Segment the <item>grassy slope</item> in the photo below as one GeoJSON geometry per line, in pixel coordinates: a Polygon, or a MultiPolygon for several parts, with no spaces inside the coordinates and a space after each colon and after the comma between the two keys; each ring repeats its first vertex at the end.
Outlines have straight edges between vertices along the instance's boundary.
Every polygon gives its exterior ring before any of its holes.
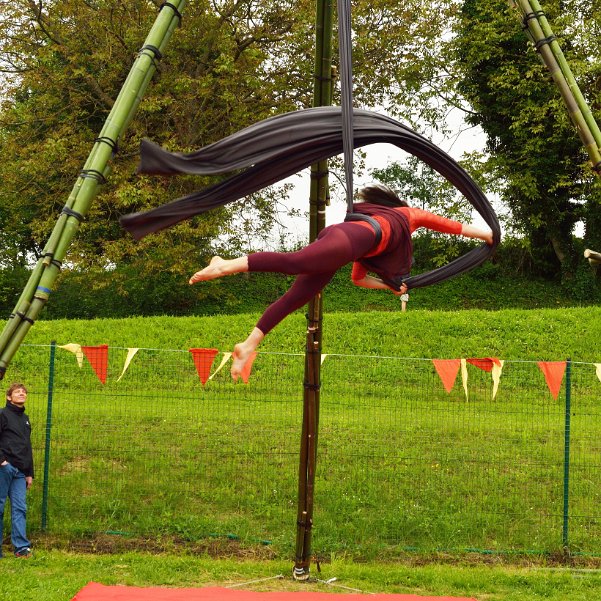
{"type": "MultiPolygon", "coordinates": [[[[392,355],[414,357],[496,356],[506,359],[537,360],[558,360],[569,357],[576,361],[601,362],[601,307],[583,308],[487,311],[481,310],[441,311],[410,310],[406,312],[326,313],[324,319],[324,353],[392,355]]],[[[59,320],[38,322],[26,338],[26,344],[48,344],[53,338],[60,344],[71,342],[90,345],[107,343],[111,346],[186,349],[192,347],[214,347],[227,351],[252,328],[257,318],[257,313],[231,316],[193,317],[157,317],[89,320],[59,320]]],[[[270,351],[304,352],[305,317],[299,312],[289,317],[266,338],[261,350],[270,351]]]]}

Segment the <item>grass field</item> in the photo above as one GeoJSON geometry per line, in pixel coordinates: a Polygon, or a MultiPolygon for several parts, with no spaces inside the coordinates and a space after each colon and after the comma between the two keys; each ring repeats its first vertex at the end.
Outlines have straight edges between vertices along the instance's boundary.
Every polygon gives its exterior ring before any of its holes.
{"type": "MultiPolygon", "coordinates": [[[[601,599],[601,581],[596,569],[601,534],[599,390],[593,364],[601,358],[601,310],[594,308],[551,311],[486,311],[338,314],[326,315],[320,425],[314,551],[323,565],[323,579],[337,576],[342,584],[365,591],[472,596],[482,601],[492,599],[601,599]],[[557,402],[551,398],[535,360],[561,360],[572,357],[572,390],[569,524],[570,556],[562,548],[566,429],[565,382],[557,402]],[[507,360],[497,398],[492,400],[490,375],[470,367],[470,398],[467,402],[459,382],[448,396],[427,358],[471,357],[496,356],[507,360]]],[[[38,476],[30,498],[30,521],[37,550],[34,561],[18,563],[10,557],[0,563],[0,599],[67,600],[87,582],[177,586],[220,585],[290,572],[295,535],[297,478],[302,389],[304,318],[293,315],[265,341],[248,386],[232,384],[225,370],[204,387],[200,385],[186,349],[212,346],[226,352],[252,326],[256,316],[38,322],[27,344],[110,344],[108,384],[102,386],[86,363],[79,369],[72,354],[57,350],[50,453],[48,532],[41,534],[42,460],[45,445],[49,347],[24,347],[15,358],[6,379],[24,379],[33,389],[27,409],[33,420],[38,476]],[[141,351],[125,376],[117,383],[128,346],[162,350],[141,351]],[[22,580],[30,583],[29,592],[16,594],[22,580]]],[[[258,587],[299,587],[287,579],[258,587]]]]}
{"type": "MultiPolygon", "coordinates": [[[[381,315],[331,316],[329,354],[323,366],[314,548],[324,558],[333,553],[365,559],[392,559],[408,549],[463,552],[468,548],[488,552],[563,553],[565,516],[565,389],[554,402],[535,363],[515,360],[516,349],[526,348],[526,358],[561,359],[568,353],[592,360],[600,344],[598,310],[585,309],[553,312],[483,312],[394,314],[384,323],[381,315]],[[447,396],[430,362],[422,357],[433,331],[446,334],[436,341],[437,357],[498,356],[507,359],[498,396],[492,400],[490,375],[470,367],[470,398],[467,402],[460,384],[447,396]]],[[[51,537],[94,540],[106,531],[134,546],[136,537],[166,541],[175,539],[202,549],[221,541],[237,540],[261,555],[290,557],[294,544],[303,369],[301,320],[295,315],[274,333],[257,360],[249,386],[232,384],[225,370],[204,387],[200,385],[186,346],[231,347],[251,318],[239,318],[96,320],[92,322],[41,322],[37,332],[64,342],[111,345],[108,381],[103,387],[86,363],[80,370],[70,352],[57,350],[50,453],[48,530],[51,537]],[[174,351],[142,350],[123,379],[117,382],[127,350],[116,342],[156,349],[168,336],[174,351]]],[[[573,553],[600,553],[599,431],[601,426],[597,400],[600,386],[591,363],[572,365],[571,453],[568,508],[569,544],[573,553]]],[[[38,462],[42,460],[46,430],[47,347],[24,347],[11,369],[34,388],[28,410],[34,420],[38,462]]],[[[41,486],[31,496],[31,524],[41,523],[41,486]]]]}
{"type": "Polygon", "coordinates": [[[592,601],[601,598],[601,571],[589,567],[571,568],[548,566],[510,565],[449,561],[444,558],[418,563],[410,559],[398,563],[356,564],[336,559],[322,566],[321,574],[315,570],[310,583],[295,583],[290,577],[290,564],[283,561],[252,562],[239,559],[216,560],[190,555],[151,555],[140,553],[109,555],[86,555],[44,550],[28,561],[5,558],[0,565],[0,598],[7,601],[68,601],[90,581],[110,585],[185,587],[218,586],[223,587],[243,585],[243,589],[281,591],[325,591],[335,593],[398,593],[422,595],[444,595],[475,598],[480,601],[592,601]],[[329,586],[324,581],[336,578],[329,586]]]}

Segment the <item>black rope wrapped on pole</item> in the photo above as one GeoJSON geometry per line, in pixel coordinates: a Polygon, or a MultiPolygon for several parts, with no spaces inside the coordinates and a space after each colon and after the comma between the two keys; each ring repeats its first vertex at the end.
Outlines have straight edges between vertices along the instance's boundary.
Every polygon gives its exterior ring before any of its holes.
{"type": "Polygon", "coordinates": [[[0,336],[0,380],[4,375],[9,363],[50,296],[68,248],[97,193],[99,185],[105,182],[109,161],[116,152],[118,141],[133,117],[149,82],[156,69],[156,63],[173,32],[179,24],[185,0],[173,0],[162,5],[156,20],[141,49],[93,147],[64,207],[26,286],[21,295],[0,336]]]}
{"type": "MultiPolygon", "coordinates": [[[[243,198],[283,179],[322,159],[338,155],[342,152],[342,123],[340,107],[320,107],[278,115],[255,124],[215,143],[189,154],[171,153],[148,141],[142,142],[140,172],[165,175],[186,174],[209,175],[241,170],[241,172],[219,183],[145,212],[127,215],[121,218],[122,225],[138,239],[225,204],[243,198]]],[[[493,232],[493,245],[484,244],[471,250],[451,263],[428,272],[407,278],[404,283],[411,289],[433,284],[467,271],[479,265],[492,254],[500,240],[500,226],[494,210],[479,186],[457,162],[430,141],[392,118],[360,109],[353,109],[354,146],[361,147],[376,143],[390,143],[418,157],[452,183],[476,209],[493,232]]]]}

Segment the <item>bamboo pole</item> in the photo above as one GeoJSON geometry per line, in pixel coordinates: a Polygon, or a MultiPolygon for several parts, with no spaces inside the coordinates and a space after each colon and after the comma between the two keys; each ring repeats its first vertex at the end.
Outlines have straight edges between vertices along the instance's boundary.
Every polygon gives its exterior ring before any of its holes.
{"type": "Polygon", "coordinates": [[[38,261],[0,337],[0,379],[2,379],[11,360],[51,294],[68,248],[78,230],[80,222],[84,219],[98,190],[99,185],[105,181],[109,171],[109,161],[115,153],[117,144],[133,117],[156,68],[157,63],[174,30],[179,23],[185,0],[174,0],[164,3],[139,53],[71,192],[43,251],[43,255],[38,261]]]}
{"type": "Polygon", "coordinates": [[[581,92],[569,67],[557,40],[540,5],[537,0],[511,0],[512,4],[519,9],[522,15],[525,30],[551,75],[560,92],[573,123],[589,156],[593,171],[599,175],[601,170],[601,132],[584,97],[581,92]]]}
{"type": "Polygon", "coordinates": [[[584,252],[584,258],[588,259],[589,263],[592,265],[601,265],[601,253],[588,249],[587,248],[584,252]]]}
{"type": "MultiPolygon", "coordinates": [[[[322,296],[320,292],[309,304],[307,318],[303,410],[303,420],[299,464],[297,527],[295,562],[292,573],[295,580],[304,581],[310,577],[310,570],[315,478],[317,455],[317,442],[319,415],[322,324],[322,296]]],[[[314,106],[330,105],[332,98],[332,21],[333,9],[332,0],[317,0],[316,13],[316,44],[314,70],[314,106]]],[[[316,240],[318,234],[325,225],[325,208],[329,201],[328,160],[317,163],[311,167],[310,213],[310,241],[316,240]]]]}

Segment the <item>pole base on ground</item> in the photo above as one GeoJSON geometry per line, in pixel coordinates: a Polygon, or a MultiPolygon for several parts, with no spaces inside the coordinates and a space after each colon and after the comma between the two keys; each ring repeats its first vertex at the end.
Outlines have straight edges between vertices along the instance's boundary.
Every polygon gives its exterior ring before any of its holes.
{"type": "Polygon", "coordinates": [[[310,572],[309,567],[298,567],[294,566],[292,573],[293,579],[296,581],[307,581],[310,576],[310,572]]]}

